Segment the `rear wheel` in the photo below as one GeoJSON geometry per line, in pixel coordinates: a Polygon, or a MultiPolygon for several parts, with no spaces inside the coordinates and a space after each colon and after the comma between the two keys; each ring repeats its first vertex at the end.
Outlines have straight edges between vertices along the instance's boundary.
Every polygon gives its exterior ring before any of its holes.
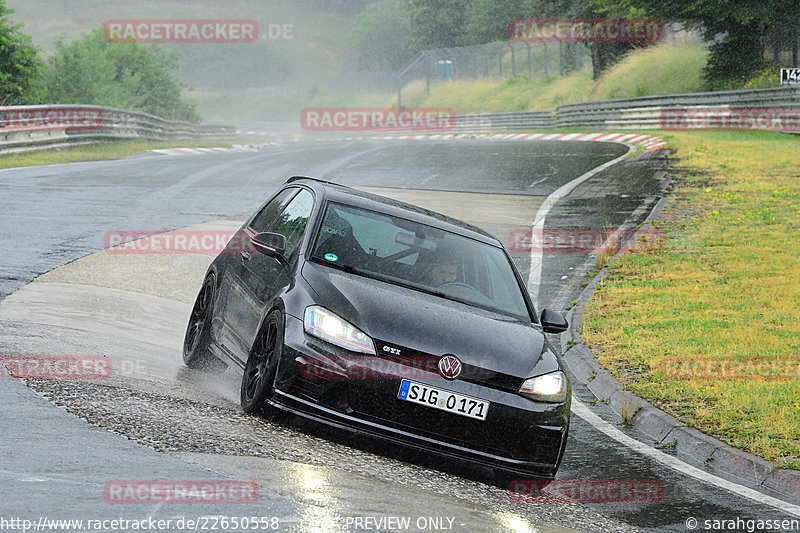
{"type": "Polygon", "coordinates": [[[256,338],[247,361],[242,381],[240,396],[241,405],[245,413],[264,412],[267,408],[265,401],[271,396],[278,361],[281,354],[283,343],[283,318],[280,310],[273,310],[266,318],[259,334],[256,338]]]}
{"type": "Polygon", "coordinates": [[[213,313],[213,305],[215,289],[214,276],[210,275],[206,279],[196,300],[191,313],[183,345],[183,360],[187,367],[207,372],[222,372],[228,367],[209,351],[210,337],[210,326],[213,313]]]}

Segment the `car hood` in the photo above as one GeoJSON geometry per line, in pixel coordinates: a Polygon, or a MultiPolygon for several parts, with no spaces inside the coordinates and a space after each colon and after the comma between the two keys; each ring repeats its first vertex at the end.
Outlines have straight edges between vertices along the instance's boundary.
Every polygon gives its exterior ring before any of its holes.
{"type": "Polygon", "coordinates": [[[507,316],[393,284],[342,271],[307,261],[302,268],[302,276],[317,295],[319,304],[347,320],[373,338],[433,355],[454,354],[464,363],[521,378],[533,377],[560,369],[559,361],[547,346],[542,332],[533,326],[507,316]]]}

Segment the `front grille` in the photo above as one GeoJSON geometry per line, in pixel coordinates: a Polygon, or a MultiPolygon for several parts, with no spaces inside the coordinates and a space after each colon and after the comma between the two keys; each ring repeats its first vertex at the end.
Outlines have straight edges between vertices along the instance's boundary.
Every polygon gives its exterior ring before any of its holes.
{"type": "MultiPolygon", "coordinates": [[[[414,350],[407,347],[375,339],[376,350],[379,356],[397,363],[411,366],[417,369],[424,369],[438,374],[437,365],[439,359],[445,354],[431,354],[414,350]]],[[[478,384],[495,389],[514,393],[518,392],[524,380],[518,377],[467,364],[462,361],[462,370],[457,380],[478,384]]],[[[460,359],[459,354],[453,354],[460,359]]]]}

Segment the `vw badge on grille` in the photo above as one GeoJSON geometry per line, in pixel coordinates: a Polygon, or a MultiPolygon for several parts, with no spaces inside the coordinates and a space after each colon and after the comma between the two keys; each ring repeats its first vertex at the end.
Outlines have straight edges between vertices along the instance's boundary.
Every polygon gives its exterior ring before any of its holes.
{"type": "Polygon", "coordinates": [[[445,355],[438,361],[438,368],[439,372],[443,378],[450,380],[457,378],[461,372],[462,365],[458,358],[452,355],[445,355]]]}

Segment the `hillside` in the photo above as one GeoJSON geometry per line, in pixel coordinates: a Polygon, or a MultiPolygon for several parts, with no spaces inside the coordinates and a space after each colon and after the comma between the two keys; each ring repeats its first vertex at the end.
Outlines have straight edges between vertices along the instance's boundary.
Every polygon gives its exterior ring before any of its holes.
{"type": "Polygon", "coordinates": [[[319,0],[239,0],[235,2],[218,2],[212,1],[186,2],[147,0],[7,0],[8,7],[14,10],[13,20],[24,24],[23,31],[31,36],[47,57],[53,52],[58,38],[68,42],[102,26],[108,20],[127,19],[252,19],[258,23],[262,38],[252,43],[163,44],[180,55],[178,77],[187,87],[200,90],[215,89],[240,89],[274,87],[347,69],[352,66],[352,57],[346,45],[347,36],[356,14],[336,6],[340,3],[319,0]],[[291,30],[284,38],[283,27],[291,30]],[[275,38],[270,38],[270,28],[275,38]]]}
{"type": "MultiPolygon", "coordinates": [[[[177,1],[137,0],[7,0],[8,6],[16,11],[12,20],[22,23],[46,57],[52,53],[59,38],[67,42],[101,26],[110,19],[254,19],[259,25],[262,38],[252,43],[165,44],[179,57],[178,78],[186,87],[185,94],[206,120],[274,120],[297,121],[301,108],[312,106],[388,106],[396,104],[395,83],[390,73],[357,74],[354,56],[348,46],[350,30],[357,14],[348,0],[239,0],[235,2],[200,1],[189,4],[177,1]],[[288,28],[291,34],[269,39],[270,29],[288,28]]],[[[523,77],[450,82],[432,85],[430,95],[425,93],[424,82],[412,82],[403,89],[404,105],[453,107],[457,112],[492,112],[553,109],[559,105],[576,101],[698,91],[702,88],[701,73],[708,51],[695,41],[675,39],[652,47],[633,51],[598,80],[592,80],[588,67],[563,77],[523,77]]]]}

